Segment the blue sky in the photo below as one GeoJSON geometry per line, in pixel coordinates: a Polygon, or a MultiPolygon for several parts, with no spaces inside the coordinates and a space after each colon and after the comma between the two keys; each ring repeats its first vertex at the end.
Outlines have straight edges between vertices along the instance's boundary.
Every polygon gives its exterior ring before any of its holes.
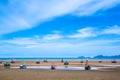
{"type": "Polygon", "coordinates": [[[50,0],[52,1],[46,0],[0,0],[0,57],[54,57],[70,57],[85,56],[106,55],[119,55],[120,53],[120,0],[50,0]]]}

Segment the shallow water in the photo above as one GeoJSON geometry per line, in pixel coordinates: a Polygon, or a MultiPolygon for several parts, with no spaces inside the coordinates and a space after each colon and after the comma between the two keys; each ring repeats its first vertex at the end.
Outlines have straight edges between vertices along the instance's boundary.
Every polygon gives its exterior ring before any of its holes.
{"type": "MultiPolygon", "coordinates": [[[[85,68],[83,67],[79,67],[67,66],[56,66],[56,69],[59,70],[85,70],[85,68]]],[[[27,69],[51,69],[51,66],[27,66],[27,69]]],[[[98,70],[102,67],[91,67],[91,70],[98,70]]],[[[19,66],[17,67],[10,67],[13,68],[21,68],[19,66]]]]}

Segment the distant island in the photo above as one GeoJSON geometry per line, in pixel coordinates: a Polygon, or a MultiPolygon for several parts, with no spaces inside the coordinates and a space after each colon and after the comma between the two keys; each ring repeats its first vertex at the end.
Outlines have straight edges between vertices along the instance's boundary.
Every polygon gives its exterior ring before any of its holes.
{"type": "Polygon", "coordinates": [[[120,59],[120,55],[108,56],[100,55],[99,55],[92,57],[88,57],[80,56],[77,58],[83,59],[87,58],[92,59],[120,59]]]}

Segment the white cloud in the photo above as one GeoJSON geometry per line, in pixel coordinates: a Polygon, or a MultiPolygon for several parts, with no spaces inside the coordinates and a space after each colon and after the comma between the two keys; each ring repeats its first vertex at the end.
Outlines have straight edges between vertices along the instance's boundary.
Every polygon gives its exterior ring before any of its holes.
{"type": "Polygon", "coordinates": [[[73,12],[73,11],[77,9],[79,5],[82,5],[89,2],[90,0],[83,1],[79,0],[63,0],[57,1],[59,0],[50,0],[52,1],[44,0],[45,1],[37,0],[27,0],[23,1],[17,0],[12,0],[12,1],[10,0],[8,4],[6,5],[1,5],[0,8],[0,13],[4,14],[4,16],[0,15],[1,19],[0,17],[0,34],[4,34],[13,32],[21,30],[28,29],[33,27],[39,23],[43,22],[44,21],[48,20],[57,16],[59,16],[73,12]]]}
{"type": "Polygon", "coordinates": [[[108,0],[110,1],[106,0],[91,0],[91,2],[89,2],[89,3],[84,5],[80,7],[79,8],[76,12],[78,13],[75,13],[81,16],[85,15],[88,16],[93,14],[100,10],[105,10],[113,7],[120,3],[120,0],[108,0]]]}
{"type": "Polygon", "coordinates": [[[43,39],[44,40],[54,40],[63,38],[64,37],[58,34],[48,34],[44,36],[43,39]]]}
{"type": "Polygon", "coordinates": [[[97,28],[90,27],[86,27],[81,29],[79,29],[73,34],[62,35],[61,32],[63,31],[55,31],[57,30],[50,32],[52,33],[48,34],[42,36],[36,35],[32,37],[24,38],[20,37],[22,38],[18,38],[14,37],[16,38],[9,40],[4,40],[2,41],[1,39],[1,43],[4,42],[4,44],[8,43],[8,44],[23,45],[34,45],[32,46],[36,45],[35,46],[41,43],[45,43],[48,42],[48,43],[53,41],[56,42],[62,41],[66,40],[64,41],[70,40],[74,38],[75,39],[82,39],[80,38],[85,39],[87,38],[88,39],[92,37],[92,38],[97,37],[100,35],[112,34],[119,35],[120,35],[120,27],[117,25],[113,25],[115,26],[110,26],[100,30],[101,31],[97,31],[97,28]]]}
{"type": "Polygon", "coordinates": [[[33,45],[38,44],[37,40],[34,40],[34,37],[33,39],[31,38],[14,38],[16,39],[6,40],[2,41],[5,43],[18,45],[33,45]]]}
{"type": "Polygon", "coordinates": [[[119,3],[120,1],[120,0],[108,0],[110,1],[104,0],[96,0],[98,1],[90,0],[58,0],[50,0],[52,1],[46,0],[23,0],[25,1],[17,0],[9,0],[7,4],[5,5],[0,5],[0,14],[1,12],[0,19],[0,35],[10,33],[15,32],[20,30],[29,29],[36,26],[39,22],[39,24],[50,19],[52,19],[58,16],[61,16],[67,14],[72,14],[78,12],[76,13],[82,16],[85,15],[89,15],[93,14],[97,11],[101,10],[102,9],[107,9],[119,3]],[[2,15],[3,14],[5,15],[2,15]]]}
{"type": "Polygon", "coordinates": [[[120,35],[120,26],[116,25],[113,26],[108,28],[102,31],[104,32],[101,33],[106,34],[115,34],[120,35]]]}
{"type": "Polygon", "coordinates": [[[87,28],[79,29],[76,34],[70,35],[67,37],[72,38],[81,38],[94,37],[96,36],[94,29],[89,27],[85,27],[87,28]]]}
{"type": "Polygon", "coordinates": [[[99,30],[98,32],[97,28],[89,27],[87,27],[77,30],[77,32],[73,34],[66,36],[69,38],[85,38],[96,37],[102,35],[111,34],[120,35],[120,26],[118,25],[114,25],[112,26],[106,27],[103,29],[99,29],[99,30]]]}
{"type": "Polygon", "coordinates": [[[32,46],[36,46],[42,43],[45,43],[51,41],[58,40],[63,38],[64,37],[58,34],[48,34],[46,35],[45,35],[42,37],[38,35],[36,35],[33,37],[23,38],[25,37],[21,38],[23,37],[19,38],[15,38],[8,40],[1,40],[2,43],[7,44],[11,44],[12,46],[12,44],[16,45],[20,46],[18,45],[23,46],[29,45],[32,46]]]}
{"type": "MultiPolygon", "coordinates": [[[[102,54],[104,53],[105,55],[114,54],[120,54],[120,46],[117,46],[111,45],[112,43],[117,42],[119,43],[120,41],[118,40],[99,40],[89,41],[85,41],[83,42],[79,41],[75,43],[73,43],[69,42],[69,40],[54,42],[55,41],[49,42],[42,42],[42,44],[40,39],[39,41],[34,38],[30,38],[24,39],[25,38],[21,39],[23,38],[19,39],[21,38],[17,39],[14,39],[10,41],[10,40],[4,42],[11,43],[11,44],[5,44],[1,45],[1,47],[0,52],[6,54],[13,53],[9,55],[24,56],[24,55],[29,56],[69,56],[67,55],[72,56],[79,56],[83,55],[85,56],[96,55],[96,53],[98,54],[102,54]],[[19,45],[10,45],[12,44],[17,44],[19,45]],[[22,42],[24,43],[21,43],[22,42]]],[[[74,40],[73,42],[75,42],[74,40]]]]}

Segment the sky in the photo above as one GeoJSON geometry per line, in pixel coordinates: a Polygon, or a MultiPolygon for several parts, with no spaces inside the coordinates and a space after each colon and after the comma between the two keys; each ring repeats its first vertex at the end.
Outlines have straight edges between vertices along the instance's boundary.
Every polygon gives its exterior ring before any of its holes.
{"type": "Polygon", "coordinates": [[[120,0],[0,0],[0,57],[71,57],[86,56],[93,57],[91,56],[102,55],[109,55],[107,56],[116,55],[120,55],[120,0]]]}

